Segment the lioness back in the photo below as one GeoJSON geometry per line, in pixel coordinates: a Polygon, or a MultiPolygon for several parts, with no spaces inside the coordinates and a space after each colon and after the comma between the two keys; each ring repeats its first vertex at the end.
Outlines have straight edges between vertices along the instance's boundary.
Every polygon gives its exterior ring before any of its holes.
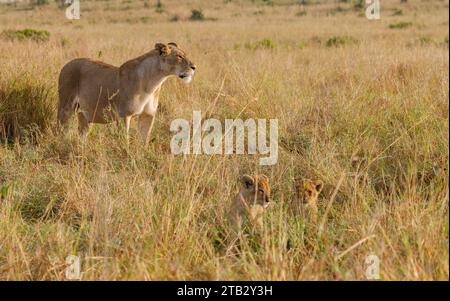
{"type": "Polygon", "coordinates": [[[74,109],[74,105],[79,105],[81,111],[85,118],[91,122],[103,123],[107,122],[107,118],[113,116],[106,116],[105,111],[113,97],[119,88],[119,81],[118,72],[119,68],[105,63],[84,58],[78,58],[67,63],[62,69],[59,78],[59,94],[58,121],[62,123],[66,122],[65,117],[69,115],[74,109]]]}

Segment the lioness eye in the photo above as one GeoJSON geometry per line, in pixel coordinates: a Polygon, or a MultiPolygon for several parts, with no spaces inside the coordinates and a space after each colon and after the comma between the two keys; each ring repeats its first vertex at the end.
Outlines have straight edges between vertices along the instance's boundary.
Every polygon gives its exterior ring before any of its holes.
{"type": "Polygon", "coordinates": [[[265,192],[261,189],[257,189],[259,190],[259,192],[263,193],[265,192]]]}

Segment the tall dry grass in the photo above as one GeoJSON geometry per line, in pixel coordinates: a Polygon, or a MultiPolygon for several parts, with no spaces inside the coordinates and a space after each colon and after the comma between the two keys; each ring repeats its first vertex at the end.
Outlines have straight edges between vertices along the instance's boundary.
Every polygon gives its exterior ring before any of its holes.
{"type": "Polygon", "coordinates": [[[163,1],[163,12],[140,1],[83,1],[81,21],[68,21],[54,3],[29,10],[21,6],[0,6],[0,31],[32,28],[49,30],[51,37],[46,41],[0,39],[0,127],[4,139],[0,147],[0,279],[65,279],[65,257],[78,254],[82,262],[82,279],[275,279],[330,279],[365,280],[366,256],[373,254],[380,258],[381,280],[415,280],[448,279],[449,256],[448,169],[448,1],[409,1],[405,4],[383,2],[381,21],[369,21],[350,3],[314,1],[302,8],[291,1],[220,1],[163,1]],[[192,84],[187,86],[172,78],[165,84],[151,144],[146,148],[139,144],[134,135],[128,148],[123,133],[112,126],[94,126],[87,141],[80,141],[74,129],[66,136],[53,134],[58,71],[67,60],[81,56],[97,58],[117,65],[152,48],[156,41],[177,41],[199,68],[192,84]],[[170,153],[170,122],[176,118],[192,118],[192,110],[202,110],[205,117],[226,118],[275,118],[279,120],[280,154],[277,165],[261,168],[255,156],[175,156],[170,153]],[[266,173],[271,179],[274,204],[266,217],[263,232],[247,230],[233,247],[228,244],[231,233],[225,213],[238,187],[237,178],[244,173],[266,173]],[[320,179],[326,184],[321,196],[318,222],[292,217],[286,208],[292,197],[292,184],[295,177],[320,179]],[[201,9],[207,21],[189,21],[192,9],[201,9]],[[405,28],[389,28],[403,21],[413,24],[405,28]]]}

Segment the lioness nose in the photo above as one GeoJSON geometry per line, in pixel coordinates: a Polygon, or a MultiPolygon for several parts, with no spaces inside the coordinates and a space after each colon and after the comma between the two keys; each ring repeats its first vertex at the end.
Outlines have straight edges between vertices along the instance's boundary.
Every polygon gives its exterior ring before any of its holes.
{"type": "Polygon", "coordinates": [[[195,65],[191,65],[191,69],[194,70],[196,69],[196,66],[195,65]]]}

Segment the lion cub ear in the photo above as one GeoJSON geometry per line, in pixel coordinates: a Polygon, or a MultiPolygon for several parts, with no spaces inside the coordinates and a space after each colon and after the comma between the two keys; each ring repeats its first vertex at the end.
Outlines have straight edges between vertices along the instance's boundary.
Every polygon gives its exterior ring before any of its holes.
{"type": "Polygon", "coordinates": [[[253,186],[254,185],[254,181],[253,177],[247,174],[241,177],[241,182],[244,187],[249,188],[253,186]]]}
{"type": "Polygon", "coordinates": [[[318,180],[314,182],[315,186],[315,187],[317,191],[318,192],[320,193],[323,187],[323,182],[320,180],[318,180]]]}
{"type": "Polygon", "coordinates": [[[157,49],[159,51],[160,55],[168,55],[170,52],[171,51],[169,47],[166,45],[162,43],[156,43],[155,45],[155,49],[157,49]]]}
{"type": "Polygon", "coordinates": [[[268,183],[269,183],[269,179],[266,175],[262,174],[259,176],[266,181],[268,183]]]}
{"type": "Polygon", "coordinates": [[[168,44],[169,46],[173,46],[177,48],[179,48],[177,44],[174,42],[169,42],[168,44]]]}
{"type": "Polygon", "coordinates": [[[308,189],[311,185],[311,183],[312,181],[308,179],[305,179],[301,182],[303,182],[303,189],[308,189]]]}

